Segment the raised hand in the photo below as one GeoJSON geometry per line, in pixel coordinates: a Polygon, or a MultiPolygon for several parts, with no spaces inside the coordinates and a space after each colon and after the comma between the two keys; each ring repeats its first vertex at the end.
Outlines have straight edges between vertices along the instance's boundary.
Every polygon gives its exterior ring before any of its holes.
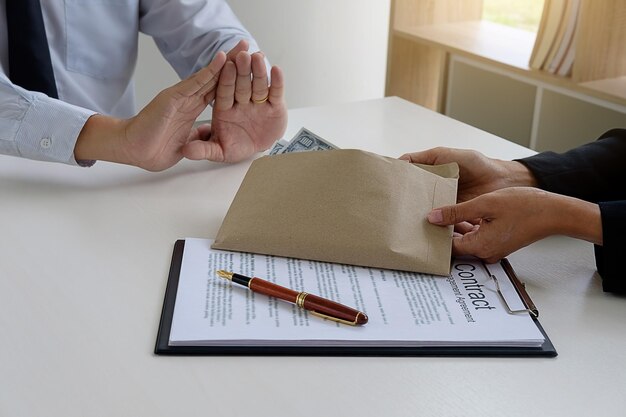
{"type": "Polygon", "coordinates": [[[235,57],[235,62],[230,61],[225,64],[219,79],[213,111],[211,125],[201,126],[183,149],[183,153],[186,158],[195,160],[204,159],[221,162],[236,162],[246,159],[256,153],[267,149],[284,134],[287,122],[287,113],[284,98],[284,78],[281,70],[277,66],[271,69],[271,85],[268,85],[267,71],[262,53],[251,54],[241,50],[235,57]]]}
{"type": "Polygon", "coordinates": [[[194,121],[214,98],[220,75],[228,56],[220,51],[209,65],[186,79],[162,91],[143,109],[135,117],[125,120],[121,120],[101,115],[93,115],[84,126],[78,138],[74,151],[75,159],[80,160],[103,160],[133,165],[152,171],[159,171],[169,168],[183,158],[183,150],[186,144],[197,136],[197,130],[192,129],[194,121]]]}

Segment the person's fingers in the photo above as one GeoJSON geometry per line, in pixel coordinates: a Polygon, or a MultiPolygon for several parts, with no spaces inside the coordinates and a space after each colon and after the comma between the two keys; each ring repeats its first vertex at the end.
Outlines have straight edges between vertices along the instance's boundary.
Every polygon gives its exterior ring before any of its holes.
{"type": "Polygon", "coordinates": [[[486,215],[485,208],[481,206],[480,200],[476,199],[466,202],[434,209],[427,216],[429,222],[433,224],[445,226],[446,225],[454,225],[461,222],[474,221],[478,218],[485,218],[486,215]]]}
{"type": "Polygon", "coordinates": [[[211,127],[210,123],[205,123],[198,126],[192,130],[187,140],[187,143],[198,140],[205,141],[209,140],[211,135],[211,127]]]}
{"type": "Polygon", "coordinates": [[[237,73],[236,66],[233,62],[227,61],[224,65],[219,78],[214,106],[214,110],[226,111],[232,108],[234,101],[234,97],[237,73]]]}
{"type": "Polygon", "coordinates": [[[403,154],[399,159],[406,160],[412,163],[417,163],[431,165],[437,164],[440,158],[443,153],[448,152],[449,148],[441,147],[436,147],[428,150],[417,152],[403,154]]]}
{"type": "Polygon", "coordinates": [[[405,160],[409,162],[413,162],[412,157],[413,159],[413,156],[418,154],[422,152],[414,152],[412,153],[406,153],[397,158],[401,160],[405,160]]]}
{"type": "Polygon", "coordinates": [[[269,90],[269,100],[272,105],[280,105],[284,104],[284,76],[282,70],[278,67],[274,66],[271,70],[271,79],[272,81],[269,90]]]}
{"type": "Polygon", "coordinates": [[[177,92],[186,96],[190,96],[196,94],[201,95],[205,95],[216,87],[222,69],[226,61],[226,55],[222,52],[218,52],[211,63],[204,68],[198,71],[186,79],[180,82],[174,86],[177,92]]]}
{"type": "Polygon", "coordinates": [[[467,221],[465,221],[455,224],[454,228],[454,232],[456,232],[462,235],[470,232],[476,230],[479,226],[467,221]]]}
{"type": "Polygon", "coordinates": [[[246,52],[240,52],[237,56],[235,60],[237,71],[235,94],[235,101],[240,104],[249,103],[252,93],[252,83],[251,79],[252,65],[252,60],[250,54],[246,52]]]}
{"type": "Polygon", "coordinates": [[[495,243],[489,233],[484,233],[479,230],[459,236],[454,236],[452,240],[452,252],[453,256],[462,256],[469,255],[477,257],[488,263],[496,263],[511,253],[510,248],[495,243]]]}
{"type": "Polygon", "coordinates": [[[260,52],[258,52],[253,54],[251,58],[252,62],[252,100],[255,102],[260,102],[266,100],[269,94],[268,87],[267,69],[265,64],[264,55],[260,52]]]}
{"type": "Polygon", "coordinates": [[[187,142],[182,149],[182,153],[185,158],[192,160],[208,160],[220,162],[224,160],[223,150],[220,144],[210,141],[211,137],[211,123],[205,123],[197,126],[190,134],[187,142]]]}
{"type": "Polygon", "coordinates": [[[222,148],[219,143],[212,141],[196,140],[188,143],[182,149],[182,153],[185,158],[192,160],[208,160],[216,162],[224,162],[224,153],[222,148]]]}
{"type": "Polygon", "coordinates": [[[235,62],[236,58],[239,53],[240,52],[244,51],[248,51],[249,47],[249,44],[247,40],[242,39],[234,46],[226,55],[227,60],[235,62]]]}
{"type": "Polygon", "coordinates": [[[476,255],[476,246],[479,241],[480,235],[476,232],[472,232],[461,235],[453,236],[452,243],[452,252],[453,256],[476,255]]]}

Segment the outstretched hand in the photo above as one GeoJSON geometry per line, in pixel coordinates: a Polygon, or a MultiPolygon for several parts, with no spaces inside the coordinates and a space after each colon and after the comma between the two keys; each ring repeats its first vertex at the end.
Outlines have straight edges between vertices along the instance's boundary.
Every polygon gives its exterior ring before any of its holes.
{"type": "Polygon", "coordinates": [[[134,117],[124,120],[97,114],[90,117],[81,130],[74,149],[74,155],[77,161],[84,160],[102,160],[137,166],[150,171],[161,171],[174,165],[183,158],[182,148],[189,142],[193,124],[198,116],[214,98],[221,71],[227,59],[227,55],[220,51],[210,64],[186,79],[162,91],[143,109],[134,117]]]}
{"type": "Polygon", "coordinates": [[[243,50],[237,54],[234,62],[227,62],[221,72],[214,105],[211,125],[200,126],[183,149],[183,153],[186,158],[195,160],[204,159],[221,162],[237,162],[245,159],[256,153],[267,149],[284,134],[287,122],[287,113],[284,98],[284,78],[281,70],[277,66],[271,69],[271,85],[268,85],[267,71],[262,53],[249,54],[243,50]]]}
{"type": "Polygon", "coordinates": [[[457,149],[442,147],[438,147],[426,151],[404,154],[399,158],[410,162],[431,165],[435,165],[456,162],[459,166],[458,202],[462,202],[502,188],[514,186],[536,186],[536,180],[525,166],[518,162],[500,160],[489,158],[477,151],[457,149]]]}
{"type": "Polygon", "coordinates": [[[125,149],[132,164],[151,171],[158,171],[169,168],[182,159],[184,146],[189,142],[195,120],[214,98],[219,76],[227,59],[224,53],[220,52],[208,66],[187,79],[180,82],[173,86],[162,91],[136,116],[128,121],[125,131],[125,145],[120,148],[125,149]]]}
{"type": "Polygon", "coordinates": [[[75,160],[103,160],[137,166],[150,171],[161,171],[174,165],[184,157],[222,162],[237,162],[267,148],[284,134],[286,126],[287,114],[283,96],[284,87],[283,74],[276,66],[272,70],[272,86],[268,85],[267,73],[262,53],[249,55],[247,42],[242,41],[227,54],[219,52],[210,64],[186,79],[162,91],[143,109],[134,117],[124,120],[96,114],[87,120],[77,140],[74,151],[75,160]],[[193,128],[193,124],[205,108],[214,101],[213,124],[193,128]]]}
{"type": "Polygon", "coordinates": [[[596,244],[602,244],[601,218],[598,205],[581,200],[529,187],[510,187],[482,195],[466,202],[434,209],[428,215],[428,222],[442,226],[455,225],[455,232],[453,236],[452,249],[454,255],[472,255],[493,263],[515,251],[536,241],[551,235],[560,234],[587,240],[596,244]]]}

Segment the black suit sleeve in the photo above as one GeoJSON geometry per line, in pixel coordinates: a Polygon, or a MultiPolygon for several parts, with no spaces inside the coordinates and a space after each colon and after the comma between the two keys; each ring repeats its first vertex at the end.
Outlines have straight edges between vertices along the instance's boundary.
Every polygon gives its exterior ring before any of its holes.
{"type": "Polygon", "coordinates": [[[595,247],[597,269],[603,280],[604,291],[626,293],[626,277],[621,268],[622,260],[626,255],[626,186],[626,129],[614,129],[607,132],[596,141],[579,147],[562,154],[551,152],[544,152],[531,157],[519,160],[534,174],[540,187],[548,191],[570,196],[599,204],[602,219],[603,245],[595,247]]]}
{"type": "Polygon", "coordinates": [[[602,278],[603,288],[605,291],[626,294],[626,276],[624,273],[624,258],[626,254],[626,199],[621,201],[601,202],[599,204],[601,212],[603,235],[603,246],[595,246],[596,265],[599,273],[602,278]]]}

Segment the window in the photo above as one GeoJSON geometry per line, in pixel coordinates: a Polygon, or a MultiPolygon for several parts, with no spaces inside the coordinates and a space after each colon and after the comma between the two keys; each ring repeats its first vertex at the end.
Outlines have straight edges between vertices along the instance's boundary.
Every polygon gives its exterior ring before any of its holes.
{"type": "Polygon", "coordinates": [[[536,32],[542,15],[544,0],[484,0],[483,5],[483,19],[505,25],[536,32]]]}

